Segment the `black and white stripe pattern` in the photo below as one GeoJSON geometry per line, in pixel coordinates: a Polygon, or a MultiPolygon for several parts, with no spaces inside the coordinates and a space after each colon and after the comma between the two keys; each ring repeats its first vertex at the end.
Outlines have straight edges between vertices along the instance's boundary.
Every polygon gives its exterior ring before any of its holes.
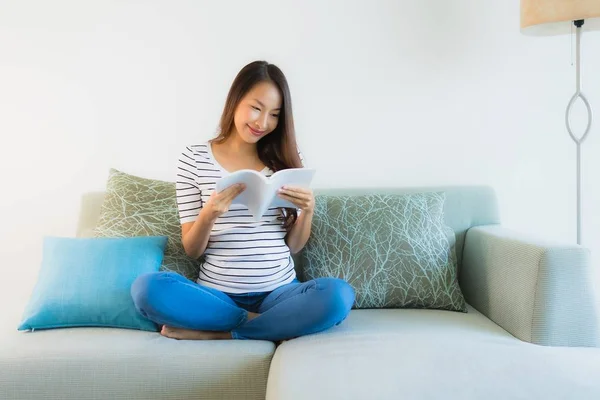
{"type": "MultiPolygon", "coordinates": [[[[200,269],[197,283],[228,293],[239,293],[271,291],[284,284],[291,282],[295,277],[294,263],[285,240],[286,232],[282,225],[281,214],[278,209],[269,209],[259,222],[255,222],[246,207],[232,203],[228,212],[218,218],[213,227],[205,254],[205,260],[200,269]]],[[[177,165],[176,186],[177,201],[181,224],[195,221],[202,207],[215,189],[216,181],[228,173],[214,158],[209,143],[186,146],[177,165]]],[[[269,177],[273,172],[267,168],[262,172],[269,177]]]]}

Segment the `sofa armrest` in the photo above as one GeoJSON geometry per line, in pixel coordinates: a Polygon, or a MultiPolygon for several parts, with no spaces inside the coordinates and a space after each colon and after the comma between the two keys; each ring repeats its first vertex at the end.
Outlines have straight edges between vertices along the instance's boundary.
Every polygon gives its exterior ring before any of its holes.
{"type": "Polygon", "coordinates": [[[488,225],[469,229],[466,234],[460,278],[461,287],[468,303],[511,334],[524,341],[545,346],[600,347],[599,307],[589,249],[576,245],[543,243],[513,232],[499,225],[488,225]]]}

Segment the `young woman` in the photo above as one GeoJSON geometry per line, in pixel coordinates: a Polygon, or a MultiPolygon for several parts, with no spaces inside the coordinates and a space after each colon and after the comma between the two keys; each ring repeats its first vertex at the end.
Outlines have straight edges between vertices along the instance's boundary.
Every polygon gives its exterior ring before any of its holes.
{"type": "Polygon", "coordinates": [[[177,200],[182,228],[182,241],[187,254],[195,259],[204,256],[196,283],[172,272],[160,272],[141,276],[132,284],[132,296],[139,312],[147,318],[162,326],[161,335],[177,339],[254,339],[279,341],[325,330],[344,321],[354,302],[355,295],[352,287],[342,280],[334,278],[320,278],[302,283],[297,280],[291,255],[300,251],[309,239],[315,199],[311,190],[298,187],[284,187],[277,194],[295,205],[294,209],[269,209],[259,222],[254,222],[246,207],[231,203],[245,188],[236,184],[218,193],[214,189],[217,179],[240,169],[252,169],[269,176],[279,170],[303,166],[296,142],[290,94],[286,78],[278,67],[263,61],[257,61],[247,65],[239,72],[230,89],[220,123],[220,134],[209,142],[186,147],[179,159],[176,182],[177,200]]]}

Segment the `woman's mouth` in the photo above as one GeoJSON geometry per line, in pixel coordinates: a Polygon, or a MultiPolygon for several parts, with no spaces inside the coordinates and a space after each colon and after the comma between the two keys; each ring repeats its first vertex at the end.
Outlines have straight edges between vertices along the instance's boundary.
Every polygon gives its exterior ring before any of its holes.
{"type": "Polygon", "coordinates": [[[251,132],[254,136],[262,136],[265,132],[266,131],[262,131],[254,129],[249,125],[247,125],[251,132]]]}

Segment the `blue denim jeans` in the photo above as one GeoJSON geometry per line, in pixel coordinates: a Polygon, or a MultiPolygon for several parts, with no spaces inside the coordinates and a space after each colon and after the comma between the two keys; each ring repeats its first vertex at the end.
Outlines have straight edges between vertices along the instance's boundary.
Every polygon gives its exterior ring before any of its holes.
{"type": "Polygon", "coordinates": [[[131,294],[138,312],[146,318],[160,325],[197,330],[231,332],[233,338],[278,341],[323,331],[342,322],[347,316],[355,300],[355,294],[353,288],[343,280],[335,278],[319,278],[302,283],[297,280],[269,292],[230,294],[197,284],[176,273],[170,272],[157,272],[143,275],[136,279],[131,288],[131,294]],[[248,312],[257,313],[261,315],[248,322],[248,312]]]}

